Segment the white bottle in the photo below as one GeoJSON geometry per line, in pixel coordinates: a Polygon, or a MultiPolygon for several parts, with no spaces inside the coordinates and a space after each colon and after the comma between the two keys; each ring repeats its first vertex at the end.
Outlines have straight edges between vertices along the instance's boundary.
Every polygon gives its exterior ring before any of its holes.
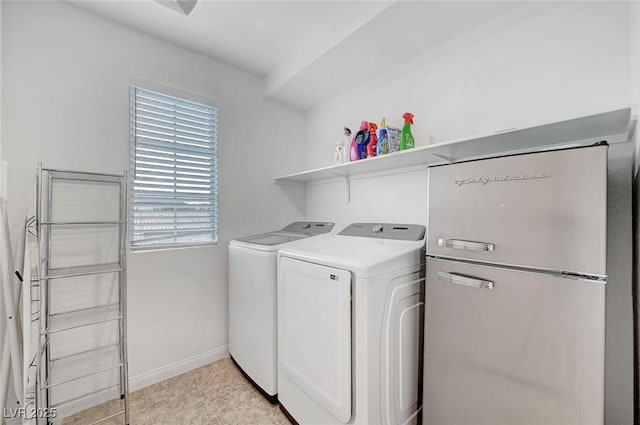
{"type": "Polygon", "coordinates": [[[335,147],[335,157],[334,161],[336,165],[344,163],[345,156],[344,152],[344,148],[342,144],[337,144],[335,147]]]}
{"type": "Polygon", "coordinates": [[[351,143],[352,141],[351,136],[352,134],[350,129],[346,127],[344,127],[344,141],[342,151],[343,155],[341,163],[351,162],[350,161],[350,155],[351,143]]]}

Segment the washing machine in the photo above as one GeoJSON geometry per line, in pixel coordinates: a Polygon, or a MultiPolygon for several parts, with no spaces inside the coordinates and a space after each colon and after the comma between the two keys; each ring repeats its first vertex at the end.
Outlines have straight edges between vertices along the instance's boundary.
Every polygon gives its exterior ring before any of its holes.
{"type": "Polygon", "coordinates": [[[373,223],[354,223],[335,235],[305,240],[280,250],[278,256],[278,399],[281,409],[295,422],[302,424],[417,424],[421,412],[422,362],[422,335],[424,311],[424,263],[425,227],[420,225],[373,223]]]}
{"type": "Polygon", "coordinates": [[[231,358],[250,382],[272,403],[277,402],[277,393],[276,318],[276,278],[277,252],[282,247],[303,239],[331,232],[335,223],[323,222],[294,222],[279,231],[262,234],[231,241],[229,245],[229,350],[231,358]]]}

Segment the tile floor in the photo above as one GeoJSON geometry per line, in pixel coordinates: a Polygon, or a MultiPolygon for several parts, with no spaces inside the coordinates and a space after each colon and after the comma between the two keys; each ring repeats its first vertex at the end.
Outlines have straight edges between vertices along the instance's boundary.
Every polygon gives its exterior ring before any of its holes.
{"type": "MultiPolygon", "coordinates": [[[[130,394],[130,425],[288,425],[289,421],[282,413],[277,405],[271,405],[241,374],[231,361],[227,358],[134,392],[130,394]]],[[[104,404],[65,418],[64,425],[85,425],[121,409],[119,399],[104,404]]],[[[124,425],[123,414],[99,423],[109,425],[124,425]]]]}

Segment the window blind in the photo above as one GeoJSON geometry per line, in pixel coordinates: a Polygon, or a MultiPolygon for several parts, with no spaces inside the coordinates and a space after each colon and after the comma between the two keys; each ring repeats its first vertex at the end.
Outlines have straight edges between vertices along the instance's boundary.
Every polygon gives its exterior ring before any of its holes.
{"type": "Polygon", "coordinates": [[[132,86],[130,92],[130,244],[132,250],[217,242],[217,108],[166,94],[132,86]]]}

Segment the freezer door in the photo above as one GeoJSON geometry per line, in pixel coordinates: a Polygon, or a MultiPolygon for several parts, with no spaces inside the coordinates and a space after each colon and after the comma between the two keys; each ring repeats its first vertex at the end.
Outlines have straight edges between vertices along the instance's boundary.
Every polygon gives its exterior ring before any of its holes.
{"type": "MultiPolygon", "coordinates": [[[[289,258],[282,257],[279,264],[278,293],[278,334],[279,363],[281,370],[295,385],[340,422],[348,423],[352,415],[351,296],[351,274],[347,271],[289,258]]],[[[286,405],[288,393],[283,392],[280,400],[286,405]]],[[[299,407],[287,405],[295,409],[299,407]]]]}
{"type": "Polygon", "coordinates": [[[490,263],[602,276],[606,276],[607,145],[593,147],[518,155],[429,168],[429,199],[427,251],[430,255],[489,262],[490,263]]]}
{"type": "Polygon", "coordinates": [[[605,285],[542,274],[460,263],[444,260],[428,259],[425,298],[425,347],[423,416],[426,425],[484,425],[507,424],[529,425],[552,424],[575,425],[602,424],[604,412],[604,329],[605,285]]]}

